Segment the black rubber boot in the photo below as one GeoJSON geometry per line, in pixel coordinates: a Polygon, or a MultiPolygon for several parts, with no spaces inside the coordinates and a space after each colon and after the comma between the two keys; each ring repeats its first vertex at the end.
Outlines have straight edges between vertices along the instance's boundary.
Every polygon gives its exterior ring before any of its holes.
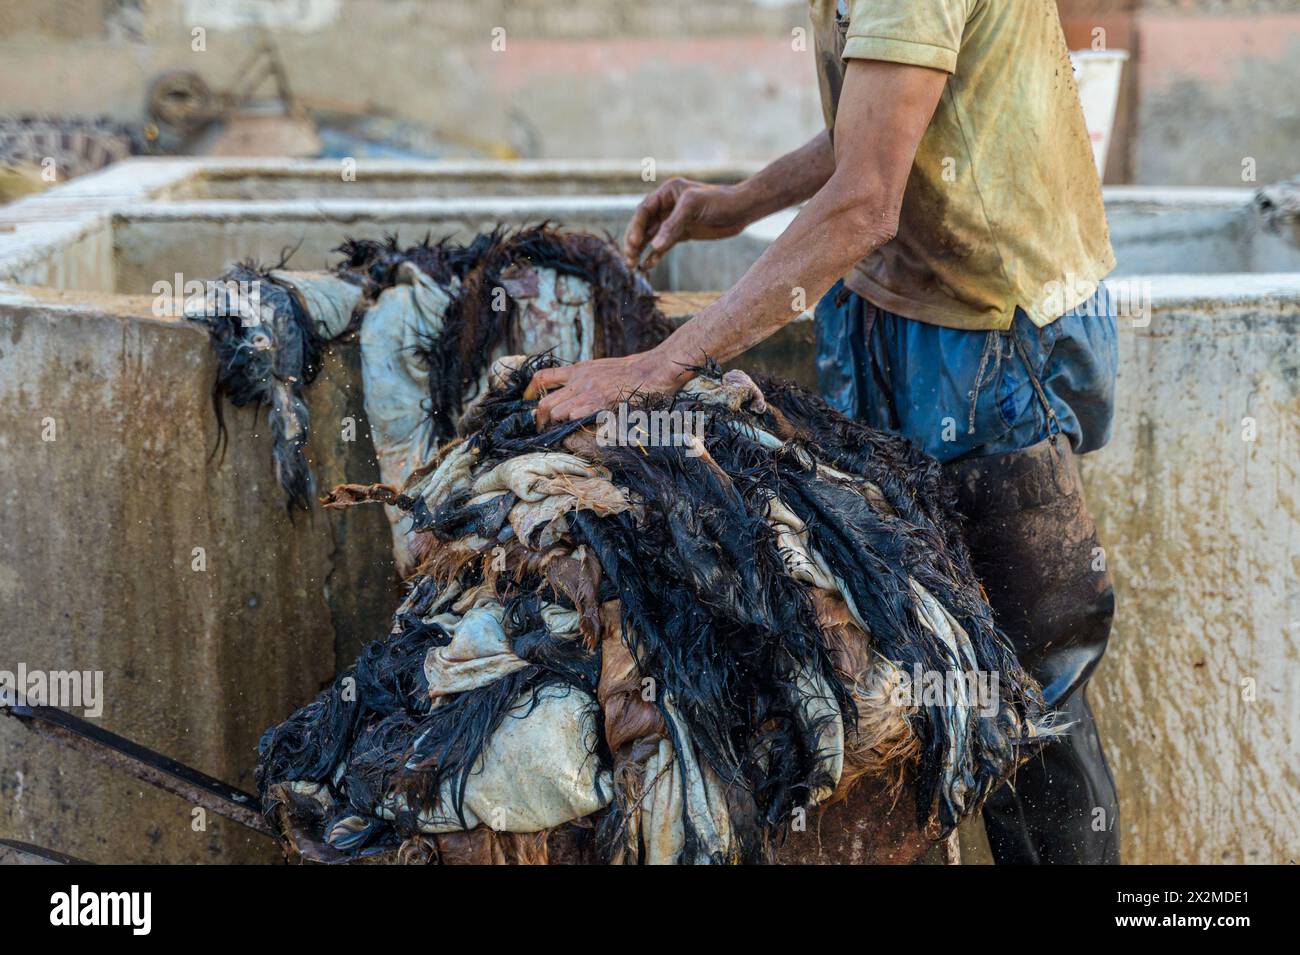
{"type": "Polygon", "coordinates": [[[1106,649],[1114,608],[1114,595],[1094,523],[1087,509],[1076,461],[1065,439],[1008,454],[970,459],[944,466],[955,483],[975,571],[981,578],[998,621],[1013,642],[1023,664],[1042,685],[1049,704],[1061,711],[1062,721],[1073,723],[1066,737],[1047,746],[1041,754],[1020,768],[1013,781],[990,795],[982,815],[995,860],[1000,864],[1114,864],[1119,862],[1118,799],[1085,692],[1086,683],[1106,649]]]}

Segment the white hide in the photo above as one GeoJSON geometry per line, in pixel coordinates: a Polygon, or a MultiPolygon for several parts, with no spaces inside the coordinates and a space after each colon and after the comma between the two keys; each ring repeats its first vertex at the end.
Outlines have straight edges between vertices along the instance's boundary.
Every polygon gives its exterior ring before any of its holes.
{"type": "MultiPolygon", "coordinates": [[[[610,803],[614,786],[609,770],[600,770],[594,751],[598,738],[597,719],[599,710],[592,696],[573,687],[551,686],[539,690],[537,704],[531,708],[531,694],[522,694],[495,732],[467,778],[463,804],[465,826],[452,810],[452,781],[442,785],[436,804],[420,810],[416,824],[425,833],[455,832],[482,824],[499,831],[534,832],[552,828],[597,812],[610,803]]],[[[377,814],[390,819],[402,805],[400,797],[390,798],[377,814]]]]}
{"type": "MultiPolygon", "coordinates": [[[[440,333],[456,288],[446,292],[409,262],[398,268],[400,283],[384,291],[368,311],[361,326],[362,372],[366,409],[383,482],[398,487],[437,450],[432,441],[432,427],[427,415],[429,372],[414,350],[417,345],[426,344],[440,333]]],[[[503,278],[504,291],[516,304],[516,316],[508,339],[529,355],[549,352],[564,362],[591,359],[595,324],[590,286],[575,277],[558,275],[554,270],[515,266],[503,278]]],[[[410,571],[410,521],[399,509],[386,507],[394,539],[394,552],[400,573],[410,571]]],[[[486,371],[463,398],[466,406],[486,391],[489,376],[486,371]]],[[[505,353],[504,345],[489,356],[488,368],[505,353]]]]}
{"type": "Polygon", "coordinates": [[[328,339],[335,339],[347,329],[362,292],[358,286],[343,280],[330,272],[274,270],[269,274],[276,282],[294,289],[301,297],[308,315],[319,324],[321,333],[328,339]]]}
{"type": "MultiPolygon", "coordinates": [[[[383,482],[400,488],[410,472],[424,463],[431,450],[432,424],[426,412],[429,393],[428,370],[416,353],[416,347],[427,343],[441,331],[451,296],[408,262],[403,264],[397,272],[405,282],[386,289],[367,313],[361,327],[362,375],[366,412],[383,482]]],[[[392,527],[395,554],[400,572],[408,572],[410,561],[408,541],[409,521],[403,511],[387,505],[385,510],[392,527]]]]}

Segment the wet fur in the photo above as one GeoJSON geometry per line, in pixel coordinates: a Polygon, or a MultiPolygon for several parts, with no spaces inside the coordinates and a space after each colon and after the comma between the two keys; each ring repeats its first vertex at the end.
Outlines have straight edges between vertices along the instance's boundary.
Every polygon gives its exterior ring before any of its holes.
{"type": "MultiPolygon", "coordinates": [[[[616,600],[623,638],[641,672],[659,686],[656,705],[673,698],[697,751],[725,783],[741,859],[769,859],[791,815],[821,784],[816,727],[799,727],[787,674],[809,666],[826,677],[846,724],[846,769],[836,799],[861,775],[883,775],[897,784],[905,772],[915,780],[917,823],[947,832],[974,809],[1021,757],[1023,725],[1044,716],[1038,689],[1020,668],[981,595],[935,465],[910,446],[844,419],[793,385],[765,381],[768,406],[761,423],[787,440],[783,449],[768,449],[732,426],[754,418],[707,408],[704,456],[689,458],[682,447],[598,448],[599,462],[641,504],[645,517],[577,511],[568,515],[570,541],[586,545],[600,566],[599,600],[616,600]],[[918,665],[931,672],[965,667],[921,624],[909,577],[924,585],[968,631],[977,667],[999,673],[1002,704],[992,717],[931,704],[902,711],[888,703],[891,673],[918,665]],[[804,520],[815,545],[851,593],[870,630],[834,625],[845,616],[789,577],[764,509],[776,495],[804,520]],[[880,513],[859,486],[823,476],[811,467],[814,453],[859,480],[878,484],[895,514],[880,513]],[[958,764],[945,767],[945,753],[954,734],[965,741],[958,764]]],[[[269,810],[275,810],[276,782],[326,779],[334,756],[352,754],[338,793],[348,812],[369,815],[386,792],[406,792],[417,808],[452,780],[455,812],[470,769],[510,705],[543,687],[562,683],[597,695],[601,658],[580,641],[549,638],[535,613],[541,599],[572,607],[571,596],[551,585],[532,552],[512,541],[508,572],[488,575],[487,558],[464,547],[464,533],[490,537],[502,523],[500,509],[468,506],[462,498],[443,502],[423,525],[428,555],[414,583],[417,599],[390,636],[369,646],[355,670],[360,708],[337,705],[338,684],[264,738],[258,778],[269,810]],[[507,631],[516,652],[533,665],[428,711],[420,659],[446,635],[420,622],[434,593],[454,582],[464,588],[487,587],[508,604],[507,631]]],[[[592,421],[569,422],[537,433],[524,389],[536,370],[554,363],[545,356],[530,360],[478,404],[470,441],[480,468],[527,451],[557,449],[592,421]]],[[[615,804],[597,830],[607,857],[619,856],[627,817],[615,804]]],[[[371,839],[413,838],[414,819],[378,826],[371,839]]],[[[636,770],[602,747],[594,756],[624,779],[636,780],[636,770]]],[[[676,399],[649,398],[646,407],[670,406],[676,399]]],[[[688,848],[696,840],[686,819],[688,848]]]]}

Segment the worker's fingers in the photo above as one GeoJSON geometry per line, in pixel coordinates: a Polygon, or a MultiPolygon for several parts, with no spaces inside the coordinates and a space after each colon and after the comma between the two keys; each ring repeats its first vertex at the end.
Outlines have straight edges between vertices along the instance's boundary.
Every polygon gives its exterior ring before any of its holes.
{"type": "Polygon", "coordinates": [[[581,389],[582,385],[573,385],[551,390],[541,396],[534,414],[535,422],[539,431],[549,425],[566,419],[559,416],[560,410],[573,401],[576,396],[575,389],[581,389]]]}
{"type": "Polygon", "coordinates": [[[637,266],[649,236],[653,235],[664,216],[671,210],[674,194],[669,183],[657,189],[639,204],[625,232],[623,243],[623,255],[631,268],[637,266]]]}
{"type": "Polygon", "coordinates": [[[560,399],[559,391],[541,397],[534,411],[534,422],[538,431],[544,430],[551,422],[551,412],[560,399]]]}
{"type": "Polygon", "coordinates": [[[561,398],[550,411],[548,417],[548,424],[559,424],[578,416],[579,407],[582,402],[571,398],[566,400],[561,398]]]}
{"type": "Polygon", "coordinates": [[[644,262],[644,268],[649,269],[653,268],[673,246],[683,238],[691,217],[696,211],[697,202],[693,199],[694,193],[687,192],[680,196],[671,213],[659,228],[650,242],[649,250],[644,262]]]}
{"type": "Polygon", "coordinates": [[[575,366],[570,365],[541,369],[535,372],[524,394],[525,400],[535,400],[564,385],[572,375],[575,366]]]}
{"type": "Polygon", "coordinates": [[[543,430],[551,425],[563,422],[572,418],[581,401],[579,397],[572,394],[570,389],[561,389],[546,396],[539,402],[534,414],[535,425],[538,431],[543,430]]]}

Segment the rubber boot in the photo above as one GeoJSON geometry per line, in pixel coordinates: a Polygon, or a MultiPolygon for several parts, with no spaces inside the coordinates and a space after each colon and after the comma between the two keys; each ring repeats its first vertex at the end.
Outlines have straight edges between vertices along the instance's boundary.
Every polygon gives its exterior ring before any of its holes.
{"type": "Polygon", "coordinates": [[[1114,595],[1094,523],[1088,512],[1076,460],[1064,438],[1008,454],[969,459],[944,466],[956,486],[974,568],[983,583],[998,621],[1012,641],[1023,665],[1042,684],[1048,703],[1061,712],[1061,721],[1072,723],[1067,734],[1019,769],[1014,779],[989,796],[982,813],[992,852],[997,864],[1116,864],[1120,856],[1117,794],[1086,696],[1086,683],[1106,649],[1114,610],[1114,595]]]}

